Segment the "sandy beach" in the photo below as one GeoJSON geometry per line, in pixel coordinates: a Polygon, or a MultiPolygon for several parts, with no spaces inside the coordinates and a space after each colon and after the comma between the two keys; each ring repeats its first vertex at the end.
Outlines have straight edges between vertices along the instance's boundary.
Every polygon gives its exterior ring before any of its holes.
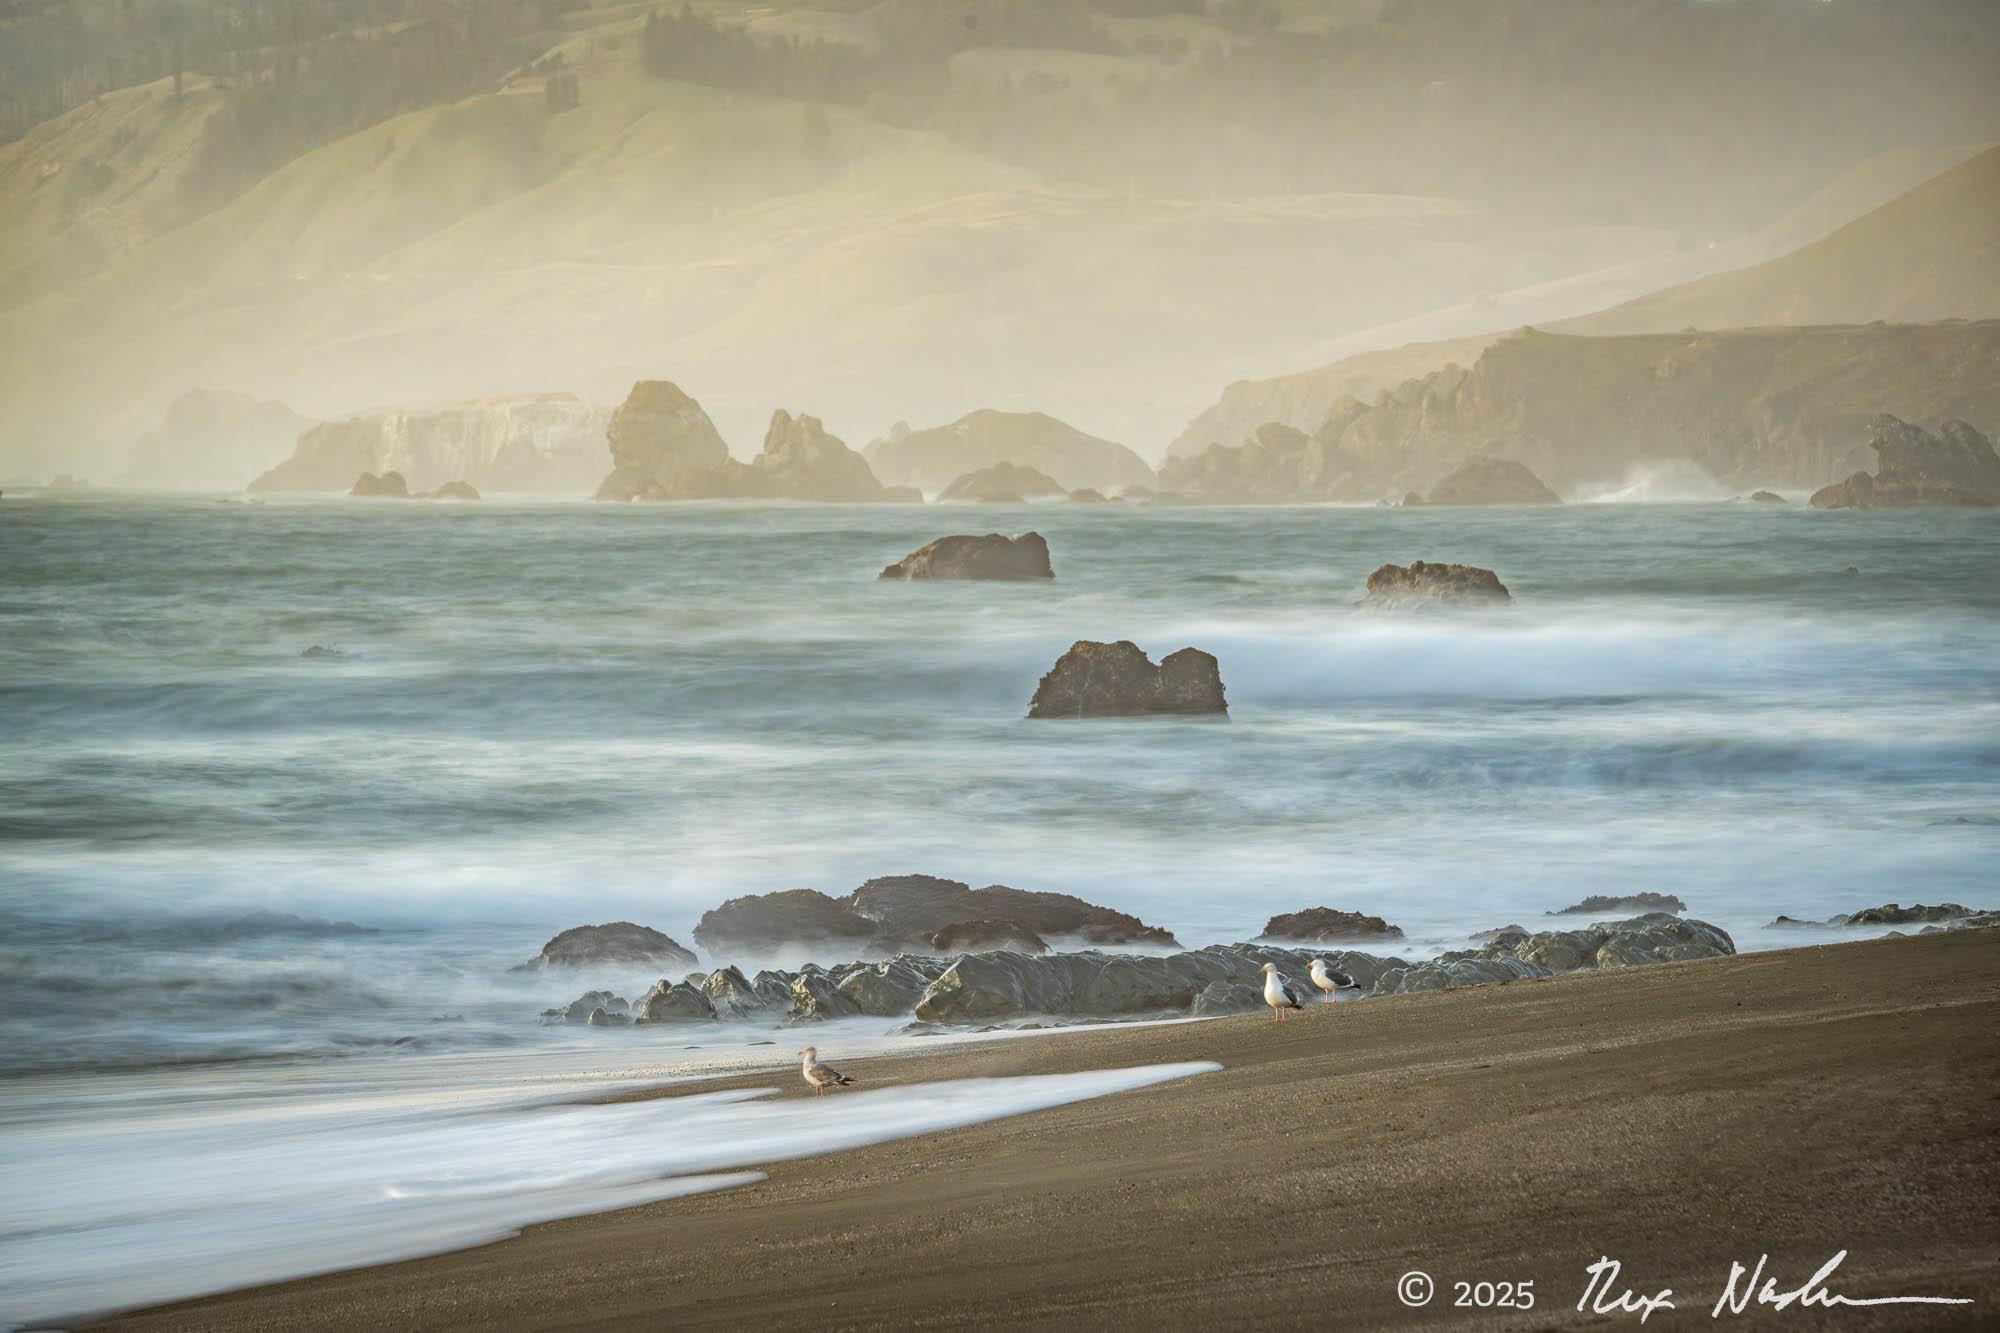
{"type": "MultiPolygon", "coordinates": [[[[1767,1256],[1775,1295],[1796,1290],[1843,1249],[1848,1256],[1817,1288],[1858,1299],[1918,1295],[1976,1302],[1835,1309],[1751,1305],[1720,1323],[1885,1328],[1991,1327],[2000,1273],[2000,933],[1976,931],[1794,950],[1312,1008],[1281,1026],[1261,1017],[1067,1034],[846,1063],[863,1086],[1194,1060],[1219,1061],[1220,1073],[924,1138],[772,1167],[761,1185],[540,1226],[499,1244],[132,1313],[110,1327],[203,1329],[796,1326],[1195,1326],[1222,1321],[1274,1326],[1332,1310],[1346,1327],[1540,1327],[1638,1323],[1638,1314],[1577,1309],[1587,1293],[1673,1294],[1646,1322],[1652,1328],[1708,1323],[1732,1271],[1767,1256]],[[1532,1283],[1532,1309],[1460,1306],[1458,1283],[1532,1283]],[[1420,1309],[1398,1300],[1399,1278],[1421,1269],[1436,1292],[1420,1309]],[[1604,1257],[1623,1264],[1613,1284],[1585,1271],[1604,1257]]],[[[809,1096],[790,1071],[740,1082],[809,1096]]]]}

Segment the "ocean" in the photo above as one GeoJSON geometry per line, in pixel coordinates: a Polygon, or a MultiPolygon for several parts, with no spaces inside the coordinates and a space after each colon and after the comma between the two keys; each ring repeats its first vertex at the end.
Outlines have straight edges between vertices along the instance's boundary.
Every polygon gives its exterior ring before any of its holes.
{"type": "MultiPolygon", "coordinates": [[[[199,1171],[220,1132],[285,1143],[338,1123],[344,1162],[374,1115],[430,1124],[445,1105],[468,1123],[610,1081],[677,1077],[718,1062],[791,1058],[794,1031],[543,1028],[536,1014],[600,983],[635,996],[655,975],[509,974],[561,928],[627,918],[689,940],[700,912],[735,895],[804,886],[841,894],[872,876],[916,872],[1078,894],[1172,929],[1188,947],[1251,938],[1270,914],[1321,904],[1388,917],[1417,958],[1599,893],[1673,892],[1748,950],[1848,935],[1767,927],[1892,901],[1995,906],[2000,817],[2000,517],[1989,511],[1814,512],[1799,503],[1579,504],[1551,510],[727,505],[631,506],[496,499],[470,504],[273,498],[260,504],[108,492],[0,500],[0,1168],[15,1198],[140,1151],[159,1171],[199,1171]],[[1218,657],[1230,718],[1028,722],[1036,680],[1075,639],[1131,639],[1155,656],[1192,644],[1218,657]],[[879,569],[940,534],[1033,529],[1047,537],[1058,578],[1047,585],[878,583],[879,569]],[[1370,570],[1422,558],[1491,566],[1514,593],[1512,608],[1453,617],[1357,612],[1370,570]],[[232,935],[219,926],[254,911],[356,923],[351,935],[232,935]]],[[[67,1309],[51,1281],[126,1224],[147,1227],[165,1272],[186,1258],[163,1219],[196,1204],[162,1186],[156,1211],[77,1192],[53,1215],[0,1229],[0,1289],[32,1312],[67,1309]]],[[[547,1166],[569,1212],[610,1205],[633,1177],[585,1188],[567,1160],[547,1166]]],[[[898,1022],[845,1020],[843,1050],[893,1043],[898,1022]]],[[[468,1225],[481,1234],[541,1214],[518,1207],[468,1225]]],[[[127,1273],[133,1300],[179,1291],[127,1273]]]]}

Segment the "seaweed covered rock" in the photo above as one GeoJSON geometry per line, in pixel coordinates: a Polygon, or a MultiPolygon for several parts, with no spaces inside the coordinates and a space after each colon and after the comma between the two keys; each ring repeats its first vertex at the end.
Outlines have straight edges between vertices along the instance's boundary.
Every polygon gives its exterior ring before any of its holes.
{"type": "Polygon", "coordinates": [[[1036,531],[1011,537],[996,533],[981,536],[953,535],[933,541],[883,569],[879,577],[885,580],[968,580],[1023,581],[1053,579],[1053,575],[1046,540],[1036,531]]]}
{"type": "Polygon", "coordinates": [[[1035,719],[1173,714],[1227,714],[1226,698],[1216,658],[1192,647],[1169,654],[1156,666],[1132,641],[1111,642],[1077,641],[1040,680],[1027,716],[1035,719]]]}
{"type": "Polygon", "coordinates": [[[1506,604],[1512,600],[1506,587],[1491,569],[1467,565],[1418,561],[1407,567],[1384,563],[1367,577],[1367,595],[1359,605],[1372,608],[1394,609],[1445,604],[1476,606],[1506,604]]]}

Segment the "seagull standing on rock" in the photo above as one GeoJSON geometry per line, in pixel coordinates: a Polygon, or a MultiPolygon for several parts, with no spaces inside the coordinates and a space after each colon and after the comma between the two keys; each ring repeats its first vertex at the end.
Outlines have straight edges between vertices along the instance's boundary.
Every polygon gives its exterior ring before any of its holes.
{"type": "Polygon", "coordinates": [[[1323,992],[1323,1002],[1333,1002],[1336,998],[1336,992],[1359,989],[1358,984],[1352,976],[1342,971],[1330,969],[1324,958],[1314,958],[1309,968],[1311,980],[1323,992]]]}
{"type": "Polygon", "coordinates": [[[854,1083],[851,1078],[818,1061],[815,1046],[809,1046],[801,1049],[802,1063],[802,1075],[805,1081],[813,1087],[816,1096],[822,1095],[824,1088],[828,1086],[846,1086],[854,1083]]]}
{"type": "Polygon", "coordinates": [[[1263,992],[1265,1002],[1274,1010],[1274,1021],[1282,1022],[1283,1013],[1286,1009],[1299,1010],[1303,1008],[1300,997],[1279,974],[1275,964],[1267,962],[1261,966],[1265,976],[1263,992]]]}

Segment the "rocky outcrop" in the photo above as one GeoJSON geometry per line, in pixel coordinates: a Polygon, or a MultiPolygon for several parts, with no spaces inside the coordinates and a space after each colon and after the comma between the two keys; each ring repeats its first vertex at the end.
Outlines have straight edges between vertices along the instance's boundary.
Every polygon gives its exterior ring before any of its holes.
{"type": "Polygon", "coordinates": [[[580,494],[588,492],[601,465],[601,447],[608,413],[564,393],[477,400],[439,408],[381,410],[312,426],[299,436],[291,457],[249,483],[251,491],[338,491],[359,472],[400,471],[412,492],[431,491],[453,481],[465,481],[483,490],[580,494]]]}
{"type": "Polygon", "coordinates": [[[1037,955],[1049,953],[1049,946],[1039,935],[1016,922],[1002,919],[983,919],[950,924],[936,931],[930,941],[931,952],[941,956],[963,953],[1006,951],[1037,955]]]}
{"type": "Polygon", "coordinates": [[[401,473],[391,470],[379,476],[365,471],[356,479],[349,492],[349,496],[380,498],[410,498],[410,493],[406,480],[401,473]]]}
{"type": "Polygon", "coordinates": [[[1877,471],[1872,475],[1862,471],[1812,494],[1809,504],[1815,508],[1850,508],[2000,505],[2000,458],[1990,440],[1963,420],[1945,420],[1936,436],[1886,413],[1873,419],[1870,446],[1877,454],[1877,471]]]}
{"type": "MultiPolygon", "coordinates": [[[[639,419],[673,446],[661,449],[656,460],[642,466],[621,464],[600,490],[598,498],[667,501],[726,499],[784,499],[828,503],[866,503],[922,500],[915,490],[883,488],[862,457],[824,429],[818,418],[778,410],[772,416],[760,455],[747,465],[708,445],[714,429],[696,403],[669,384],[655,384],[650,396],[661,410],[639,419]]],[[[614,432],[624,423],[614,417],[614,432]]]]}
{"type": "Polygon", "coordinates": [[[1038,719],[1173,714],[1227,714],[1227,704],[1217,661],[1211,654],[1187,647],[1164,657],[1157,666],[1131,641],[1108,643],[1077,641],[1040,680],[1027,716],[1038,719]]]}
{"type": "Polygon", "coordinates": [[[1379,609],[1402,609],[1446,604],[1475,606],[1505,604],[1511,601],[1510,593],[1492,570],[1466,565],[1418,561],[1407,567],[1386,563],[1374,571],[1367,580],[1367,595],[1359,605],[1379,609]]]}
{"type": "Polygon", "coordinates": [[[1768,490],[1757,490],[1748,497],[1751,502],[1770,504],[1785,504],[1786,502],[1782,496],[1768,490]]]}
{"type": "Polygon", "coordinates": [[[685,981],[675,983],[661,980],[645,993],[634,1007],[634,1021],[639,1024],[661,1024],[691,1022],[714,1022],[717,1017],[716,1009],[705,991],[685,981]]]}
{"type": "Polygon", "coordinates": [[[651,965],[671,967],[692,967],[698,962],[695,955],[662,932],[630,922],[620,921],[597,925],[584,925],[564,931],[547,942],[537,957],[515,971],[556,967],[597,967],[651,965]]]}
{"type": "Polygon", "coordinates": [[[1069,503],[1100,504],[1107,503],[1107,497],[1101,492],[1093,488],[1078,488],[1070,491],[1067,497],[1069,503]]]}
{"type": "Polygon", "coordinates": [[[1065,496],[1066,490],[1051,477],[1031,467],[1002,462],[962,475],[951,481],[938,496],[939,502],[1022,503],[1029,499],[1065,496]]]}
{"type": "Polygon", "coordinates": [[[752,466],[766,474],[776,494],[782,498],[833,503],[849,503],[920,500],[922,495],[909,491],[888,493],[862,456],[824,429],[819,419],[804,414],[794,418],[781,409],[773,414],[761,453],[752,466]]]}
{"type": "Polygon", "coordinates": [[[1891,903],[1846,914],[1838,914],[1822,921],[1799,919],[1781,915],[1768,924],[1774,927],[1913,925],[1948,925],[1993,916],[1992,909],[1974,909],[1955,903],[1903,906],[1891,903]]]}
{"type": "Polygon", "coordinates": [[[605,990],[592,990],[585,993],[566,1007],[544,1010],[541,1016],[543,1024],[559,1024],[607,1026],[630,1022],[630,1005],[625,999],[605,990]]]}
{"type": "Polygon", "coordinates": [[[887,437],[871,442],[863,451],[876,475],[886,483],[910,486],[927,493],[939,493],[954,480],[1001,462],[1029,468],[1061,483],[1062,488],[1106,491],[1151,484],[1153,471],[1137,454],[1123,445],[1088,435],[1042,413],[1013,413],[982,409],[944,426],[914,432],[900,422],[887,437]]]}
{"type": "Polygon", "coordinates": [[[1481,456],[1469,460],[1435,484],[1425,499],[1426,506],[1551,505],[1561,503],[1559,497],[1526,466],[1505,458],[1481,456]]]}
{"type": "Polygon", "coordinates": [[[659,491],[685,471],[722,464],[728,457],[728,447],[699,403],[670,381],[644,380],[635,383],[622,405],[610,417],[605,432],[614,466],[595,492],[598,500],[661,499],[659,491]]]}
{"type": "MultiPolygon", "coordinates": [[[[1201,498],[1366,501],[1426,489],[1476,453],[1512,458],[1560,492],[1612,488],[1664,463],[1691,465],[1722,488],[1818,486],[1867,464],[1868,403],[1912,421],[2000,419],[2000,320],[1929,324],[1774,326],[1591,337],[1526,329],[1490,342],[1469,369],[1449,362],[1464,349],[1433,348],[1435,369],[1382,390],[1363,386],[1359,395],[1266,395],[1262,418],[1311,435],[1303,446],[1293,434],[1262,456],[1184,470],[1177,465],[1241,437],[1206,429],[1175,444],[1176,462],[1162,471],[1162,484],[1201,498]]],[[[1228,415],[1237,422],[1259,399],[1251,393],[1228,415]]]]}
{"type": "Polygon", "coordinates": [[[1279,422],[1266,422],[1237,446],[1216,445],[1198,454],[1169,459],[1160,472],[1161,487],[1171,491],[1196,496],[1205,502],[1236,504],[1286,503],[1314,497],[1320,488],[1323,457],[1305,432],[1279,422]]]}
{"type": "Polygon", "coordinates": [[[793,890],[735,898],[704,914],[693,931],[696,942],[711,953],[768,953],[802,945],[824,953],[881,957],[928,950],[939,932],[963,922],[1006,921],[1036,934],[1100,946],[1178,947],[1172,935],[1131,915],[1066,894],[1020,890],[1000,885],[973,890],[964,883],[921,874],[874,878],[840,899],[812,890],[793,890]]]}
{"type": "Polygon", "coordinates": [[[463,481],[453,481],[424,494],[421,498],[437,500],[477,501],[482,498],[479,492],[471,483],[463,481]]]}
{"type": "MultiPolygon", "coordinates": [[[[121,482],[132,486],[202,490],[236,490],[291,454],[300,436],[318,423],[279,402],[258,400],[244,394],[196,388],[180,396],[167,408],[160,425],[133,444],[121,482]]],[[[361,469],[347,468],[340,482],[361,469]]]]}
{"type": "Polygon", "coordinates": [[[1547,913],[1547,915],[1575,915],[1582,914],[1601,915],[1616,912],[1661,912],[1678,913],[1686,910],[1686,903],[1675,895],[1647,891],[1624,895],[1592,895],[1570,906],[1547,913]]]}
{"type": "Polygon", "coordinates": [[[1260,941],[1299,942],[1317,943],[1358,940],[1401,939],[1405,932],[1380,917],[1320,906],[1273,916],[1258,937],[1260,941]]]}
{"type": "Polygon", "coordinates": [[[954,535],[935,540],[881,571],[880,579],[1023,581],[1054,578],[1046,541],[1039,533],[1029,532],[1013,537],[995,533],[982,536],[954,535]]]}

